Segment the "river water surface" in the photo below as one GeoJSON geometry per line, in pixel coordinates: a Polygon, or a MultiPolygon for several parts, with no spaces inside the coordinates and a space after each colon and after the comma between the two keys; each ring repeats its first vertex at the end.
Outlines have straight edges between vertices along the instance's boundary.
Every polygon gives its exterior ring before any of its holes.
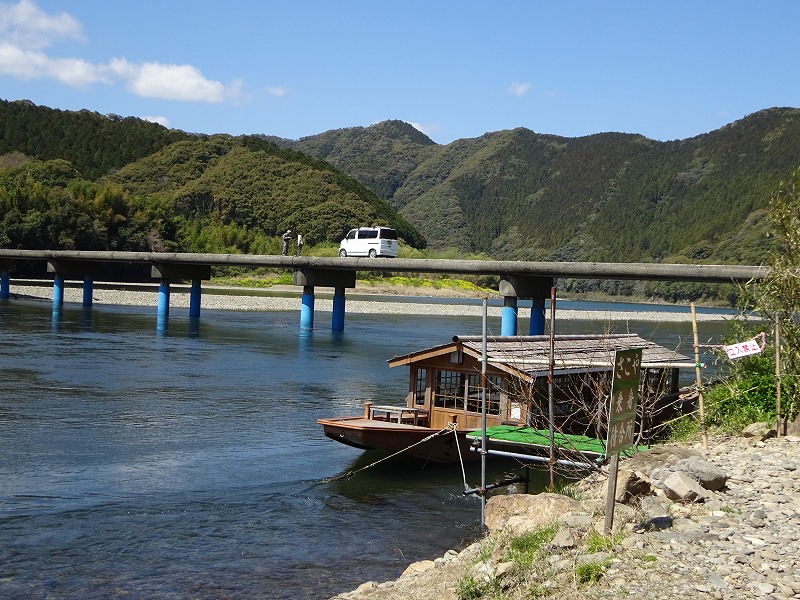
{"type": "MultiPolygon", "coordinates": [[[[0,302],[0,598],[327,598],[367,581],[395,579],[409,563],[463,547],[479,536],[480,504],[476,496],[465,497],[461,467],[391,460],[344,479],[325,481],[372,463],[377,457],[327,440],[315,420],[320,417],[362,413],[364,402],[403,403],[408,372],[385,365],[392,356],[447,342],[455,335],[481,335],[481,318],[414,315],[348,315],[344,334],[325,329],[330,315],[317,315],[321,327],[308,334],[299,334],[299,299],[297,312],[204,311],[199,324],[190,324],[186,311],[172,310],[167,332],[156,332],[155,307],[67,306],[55,316],[48,301],[14,299],[0,302]]],[[[614,332],[632,332],[692,355],[688,309],[686,323],[612,322],[614,332]]],[[[561,321],[559,333],[605,332],[610,322],[561,321]]],[[[700,323],[703,339],[718,339],[726,330],[722,322],[700,323]]],[[[510,471],[508,463],[488,466],[490,477],[498,478],[510,471]]],[[[468,485],[480,484],[479,466],[467,467],[468,485]]],[[[489,319],[490,333],[500,333],[500,319],[489,319]]],[[[539,473],[538,486],[547,482],[547,473],[539,473]]]]}

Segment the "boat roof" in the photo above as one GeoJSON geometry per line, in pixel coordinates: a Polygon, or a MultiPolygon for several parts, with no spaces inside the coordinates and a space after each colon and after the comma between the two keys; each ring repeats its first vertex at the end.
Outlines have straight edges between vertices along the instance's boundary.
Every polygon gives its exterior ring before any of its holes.
{"type": "MultiPolygon", "coordinates": [[[[576,372],[603,371],[611,370],[615,351],[642,348],[642,368],[695,368],[695,363],[685,356],[634,334],[607,334],[603,335],[568,335],[554,336],[554,366],[557,374],[576,372]]],[[[533,379],[547,374],[549,368],[550,336],[491,336],[486,339],[487,363],[517,376],[533,379]]],[[[451,342],[400,356],[396,356],[388,361],[390,367],[412,364],[430,358],[459,351],[481,360],[483,340],[481,336],[455,336],[451,342]]]]}

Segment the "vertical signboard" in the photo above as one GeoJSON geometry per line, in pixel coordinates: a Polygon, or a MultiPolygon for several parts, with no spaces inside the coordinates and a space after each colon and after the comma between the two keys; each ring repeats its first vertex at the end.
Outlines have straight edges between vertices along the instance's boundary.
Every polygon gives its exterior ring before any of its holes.
{"type": "Polygon", "coordinates": [[[608,436],[606,442],[606,456],[618,453],[633,446],[638,400],[642,351],[640,348],[615,352],[611,402],[609,413],[608,436]]]}
{"type": "Polygon", "coordinates": [[[610,458],[610,464],[605,519],[605,532],[607,536],[612,532],[618,468],[619,452],[633,446],[636,420],[642,351],[640,348],[615,352],[611,401],[609,411],[608,434],[606,445],[606,456],[610,458]]]}

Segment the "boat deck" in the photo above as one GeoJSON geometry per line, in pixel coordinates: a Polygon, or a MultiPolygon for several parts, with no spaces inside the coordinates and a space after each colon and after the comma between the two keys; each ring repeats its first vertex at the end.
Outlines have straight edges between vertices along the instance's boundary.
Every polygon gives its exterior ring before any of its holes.
{"type": "MultiPolygon", "coordinates": [[[[549,449],[550,443],[550,432],[546,430],[538,430],[528,427],[520,427],[513,425],[500,425],[486,429],[488,444],[499,443],[505,446],[513,446],[522,449],[549,449]]],[[[554,446],[559,450],[577,452],[587,457],[600,458],[605,456],[605,441],[580,435],[564,434],[555,432],[553,436],[554,446]]],[[[479,430],[467,434],[467,439],[480,441],[483,433],[479,430]]],[[[647,446],[639,446],[636,451],[646,450],[647,446]]]]}
{"type": "Polygon", "coordinates": [[[407,423],[374,419],[369,419],[362,417],[343,417],[339,418],[328,418],[318,419],[318,423],[323,424],[328,424],[346,427],[355,428],[384,429],[403,429],[416,430],[423,429],[427,430],[429,428],[407,423]]]}

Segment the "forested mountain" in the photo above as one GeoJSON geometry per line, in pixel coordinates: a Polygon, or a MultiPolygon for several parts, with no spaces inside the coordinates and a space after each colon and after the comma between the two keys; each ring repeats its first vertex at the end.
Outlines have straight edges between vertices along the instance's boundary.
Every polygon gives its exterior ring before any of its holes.
{"type": "Polygon", "coordinates": [[[387,202],[325,161],[274,144],[256,136],[190,135],[137,119],[101,115],[87,111],[58,111],[24,102],[0,102],[0,247],[59,249],[275,253],[281,248],[278,237],[287,227],[303,233],[309,246],[322,242],[337,243],[351,227],[376,223],[394,226],[403,240],[411,246],[423,248],[427,240],[387,202]]]}
{"type": "Polygon", "coordinates": [[[391,120],[377,125],[336,130],[294,141],[270,138],[278,144],[321,157],[361,181],[392,204],[424,233],[433,247],[455,247],[503,259],[760,263],[767,254],[769,239],[762,217],[776,187],[800,164],[800,109],[775,108],[761,111],[715,131],[685,140],[658,142],[639,135],[605,133],[577,138],[538,134],[524,128],[490,133],[438,147],[422,134],[409,132],[409,125],[391,120]]]}
{"type": "Polygon", "coordinates": [[[173,142],[193,138],[189,134],[176,130],[169,130],[158,124],[131,117],[124,118],[117,115],[104,116],[87,110],[75,111],[64,111],[36,105],[27,100],[11,101],[0,100],[0,155],[17,151],[40,160],[63,159],[69,161],[85,178],[94,179],[159,150],[173,142]]]}
{"type": "Polygon", "coordinates": [[[265,252],[274,250],[278,233],[285,227],[304,228],[308,242],[335,241],[349,226],[377,222],[394,225],[410,245],[478,252],[498,259],[760,263],[766,257],[770,241],[764,216],[772,194],[800,163],[800,109],[768,108],[714,131],[688,139],[662,142],[631,134],[605,133],[572,139],[518,128],[438,145],[407,123],[396,121],[330,131],[294,141],[263,135],[233,137],[187,134],[132,118],[54,110],[24,101],[0,103],[0,245],[74,247],[87,244],[86,234],[60,231],[57,222],[94,222],[91,247],[160,248],[213,251],[265,252]]]}

